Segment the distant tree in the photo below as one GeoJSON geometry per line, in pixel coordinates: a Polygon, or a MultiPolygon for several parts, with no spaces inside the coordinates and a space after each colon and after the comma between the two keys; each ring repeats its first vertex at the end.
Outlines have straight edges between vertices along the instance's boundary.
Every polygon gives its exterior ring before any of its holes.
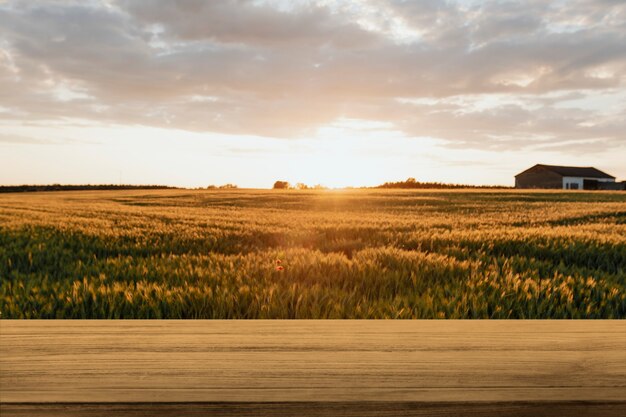
{"type": "Polygon", "coordinates": [[[219,187],[221,189],[235,189],[239,187],[235,184],[227,183],[229,184],[225,184],[219,187]]]}
{"type": "Polygon", "coordinates": [[[205,188],[209,189],[215,189],[218,187],[215,185],[210,185],[205,188]]]}
{"type": "Polygon", "coordinates": [[[273,186],[273,189],[288,189],[290,186],[289,182],[285,181],[276,181],[273,186]]]}
{"type": "Polygon", "coordinates": [[[310,188],[306,185],[307,184],[302,183],[297,183],[295,187],[296,189],[301,190],[305,190],[310,188]]]}

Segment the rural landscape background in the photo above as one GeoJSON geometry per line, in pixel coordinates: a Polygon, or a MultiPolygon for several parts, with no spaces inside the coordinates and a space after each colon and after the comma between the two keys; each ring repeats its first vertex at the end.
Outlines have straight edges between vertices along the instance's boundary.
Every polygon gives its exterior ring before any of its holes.
{"type": "Polygon", "coordinates": [[[583,192],[491,190],[228,190],[143,190],[0,194],[0,311],[4,318],[518,318],[626,318],[626,194],[622,192],[583,192]]]}
{"type": "Polygon", "coordinates": [[[11,318],[626,318],[626,191],[626,166],[626,2],[610,0],[420,0],[152,0],[62,0],[36,1],[0,0],[0,314],[11,318]]]}

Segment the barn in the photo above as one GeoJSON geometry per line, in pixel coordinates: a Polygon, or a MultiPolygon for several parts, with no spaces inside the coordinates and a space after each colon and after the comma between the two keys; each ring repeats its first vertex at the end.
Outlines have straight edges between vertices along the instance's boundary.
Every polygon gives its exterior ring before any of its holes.
{"type": "Polygon", "coordinates": [[[514,176],[515,178],[515,187],[522,189],[568,189],[575,190],[582,189],[586,190],[609,189],[615,189],[615,177],[592,167],[555,166],[551,165],[538,164],[514,176]]]}

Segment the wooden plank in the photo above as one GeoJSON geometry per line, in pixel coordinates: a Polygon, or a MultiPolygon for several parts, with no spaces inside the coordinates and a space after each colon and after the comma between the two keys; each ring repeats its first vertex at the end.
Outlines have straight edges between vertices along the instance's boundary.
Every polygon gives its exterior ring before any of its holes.
{"type": "Polygon", "coordinates": [[[139,404],[135,403],[119,404],[6,404],[2,407],[2,417],[31,417],[35,416],[58,417],[109,417],[113,416],[144,417],[197,417],[201,416],[222,417],[243,417],[256,416],[279,417],[320,417],[331,416],[354,417],[433,417],[460,417],[464,416],[481,417],[553,417],[557,416],[570,417],[599,417],[624,416],[626,409],[623,402],[605,403],[563,402],[531,403],[526,402],[484,403],[415,403],[393,402],[287,402],[283,403],[179,403],[139,404]]]}
{"type": "Polygon", "coordinates": [[[0,320],[0,403],[4,415],[114,415],[109,407],[117,407],[121,415],[153,415],[149,403],[162,403],[159,409],[188,414],[195,410],[241,416],[254,405],[261,415],[279,415],[276,410],[301,411],[308,407],[346,415],[341,407],[363,416],[366,410],[377,410],[384,415],[413,415],[433,407],[445,415],[459,415],[460,407],[474,410],[471,415],[486,415],[496,409],[523,413],[535,406],[563,416],[571,409],[602,415],[626,411],[626,321],[182,321],[22,321],[0,320]]]}

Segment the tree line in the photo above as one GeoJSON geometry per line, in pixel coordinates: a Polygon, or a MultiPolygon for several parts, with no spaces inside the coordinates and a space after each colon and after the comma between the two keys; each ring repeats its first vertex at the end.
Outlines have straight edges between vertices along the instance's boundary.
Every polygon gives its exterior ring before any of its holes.
{"type": "Polygon", "coordinates": [[[461,189],[476,188],[503,189],[512,188],[505,186],[476,185],[451,184],[436,182],[424,182],[418,181],[414,178],[411,177],[404,181],[388,182],[373,188],[394,189],[461,189]]]}
{"type": "MultiPolygon", "coordinates": [[[[418,181],[414,178],[411,177],[404,181],[389,182],[373,187],[346,187],[349,188],[368,188],[391,189],[459,189],[478,188],[482,189],[486,188],[493,189],[506,189],[512,187],[500,186],[478,185],[451,184],[436,182],[422,182],[418,181]]],[[[273,189],[296,189],[300,190],[311,189],[326,189],[328,188],[321,185],[310,186],[302,183],[297,183],[293,185],[286,181],[279,181],[274,182],[273,189]]]]}
{"type": "Polygon", "coordinates": [[[178,189],[178,187],[174,187],[161,185],[120,185],[110,184],[90,185],[92,184],[76,185],[49,184],[51,185],[27,185],[5,186],[0,186],[0,193],[29,192],[52,191],[72,191],[95,190],[129,190],[152,189],[178,189]]]}
{"type": "Polygon", "coordinates": [[[322,189],[326,189],[328,188],[319,184],[313,186],[309,186],[303,183],[297,183],[293,185],[286,181],[279,181],[281,180],[274,182],[273,189],[293,189],[302,190],[313,189],[318,190],[322,189]]]}

